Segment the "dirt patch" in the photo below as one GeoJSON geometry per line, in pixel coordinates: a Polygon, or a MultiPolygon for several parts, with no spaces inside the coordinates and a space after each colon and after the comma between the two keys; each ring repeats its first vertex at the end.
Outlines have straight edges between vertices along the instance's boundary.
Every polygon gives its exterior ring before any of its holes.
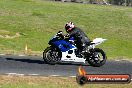
{"type": "MultiPolygon", "coordinates": [[[[0,38],[12,39],[15,38],[22,36],[21,35],[18,31],[15,35],[12,36],[9,36],[9,33],[8,35],[6,31],[4,36],[2,32],[2,35],[0,35],[0,38]]],[[[1,33],[1,32],[0,31],[0,33],[1,33]]]]}
{"type": "Polygon", "coordinates": [[[0,35],[3,34],[10,34],[10,32],[6,30],[1,30],[0,28],[0,35]]]}

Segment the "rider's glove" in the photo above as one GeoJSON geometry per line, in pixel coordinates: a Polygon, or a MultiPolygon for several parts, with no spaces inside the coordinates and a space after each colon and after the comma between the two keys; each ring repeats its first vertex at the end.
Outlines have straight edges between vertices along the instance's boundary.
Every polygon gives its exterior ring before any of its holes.
{"type": "Polygon", "coordinates": [[[69,34],[66,34],[65,37],[70,37],[69,34]]]}
{"type": "Polygon", "coordinates": [[[66,33],[65,38],[69,38],[70,37],[68,33],[67,35],[66,33]]]}
{"type": "Polygon", "coordinates": [[[62,34],[62,31],[60,31],[57,33],[58,35],[62,34]]]}

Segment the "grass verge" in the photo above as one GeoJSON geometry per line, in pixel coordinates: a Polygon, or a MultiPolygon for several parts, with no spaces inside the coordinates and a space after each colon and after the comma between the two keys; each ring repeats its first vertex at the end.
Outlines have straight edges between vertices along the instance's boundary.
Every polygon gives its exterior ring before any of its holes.
{"type": "Polygon", "coordinates": [[[34,76],[2,76],[1,74],[0,79],[0,88],[83,88],[81,87],[86,88],[130,88],[132,87],[132,83],[128,84],[86,84],[82,86],[80,86],[80,85],[76,83],[76,79],[75,78],[67,77],[42,77],[38,76],[40,77],[34,76]]]}
{"type": "Polygon", "coordinates": [[[56,32],[60,30],[65,31],[64,26],[67,21],[72,21],[74,22],[76,26],[80,27],[89,37],[92,41],[93,38],[100,37],[108,39],[108,40],[99,46],[98,47],[102,48],[106,53],[108,57],[108,59],[111,58],[132,58],[132,53],[131,55],[132,47],[132,9],[129,7],[112,6],[100,5],[94,5],[86,4],[72,3],[52,2],[41,0],[0,0],[0,48],[0,52],[3,52],[5,50],[13,50],[17,52],[21,52],[25,49],[25,45],[27,44],[29,49],[33,51],[37,51],[41,52],[48,46],[47,42],[56,32]],[[14,37],[17,32],[21,35],[18,37],[14,37]],[[7,37],[13,37],[11,39],[7,37]]]}

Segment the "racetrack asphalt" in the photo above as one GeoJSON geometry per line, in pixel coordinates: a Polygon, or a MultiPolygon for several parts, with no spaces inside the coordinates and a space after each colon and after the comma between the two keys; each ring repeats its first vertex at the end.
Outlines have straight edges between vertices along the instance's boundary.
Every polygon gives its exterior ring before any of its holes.
{"type": "MultiPolygon", "coordinates": [[[[50,76],[76,76],[78,67],[80,66],[80,63],[71,63],[73,64],[65,63],[61,64],[51,65],[44,63],[43,58],[38,56],[22,56],[6,55],[0,55],[0,74],[18,74],[29,75],[33,75],[50,76]]],[[[88,74],[130,74],[132,77],[132,62],[130,61],[122,61],[108,60],[105,65],[104,65],[100,67],[93,67],[87,64],[83,64],[82,66],[83,66],[87,73],[88,74]]]]}

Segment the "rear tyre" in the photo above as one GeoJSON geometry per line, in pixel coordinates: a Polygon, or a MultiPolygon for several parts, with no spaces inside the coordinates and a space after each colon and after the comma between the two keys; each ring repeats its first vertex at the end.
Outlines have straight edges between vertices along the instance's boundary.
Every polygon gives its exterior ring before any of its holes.
{"type": "Polygon", "coordinates": [[[87,60],[90,65],[95,67],[99,67],[105,64],[106,62],[107,57],[106,56],[105,52],[101,49],[97,48],[94,48],[92,51],[92,52],[90,56],[87,60]]]}
{"type": "Polygon", "coordinates": [[[45,63],[54,65],[54,64],[58,63],[61,59],[61,55],[62,57],[61,52],[60,53],[57,49],[50,46],[51,47],[47,47],[44,51],[43,54],[43,58],[45,62],[45,63]]]}

